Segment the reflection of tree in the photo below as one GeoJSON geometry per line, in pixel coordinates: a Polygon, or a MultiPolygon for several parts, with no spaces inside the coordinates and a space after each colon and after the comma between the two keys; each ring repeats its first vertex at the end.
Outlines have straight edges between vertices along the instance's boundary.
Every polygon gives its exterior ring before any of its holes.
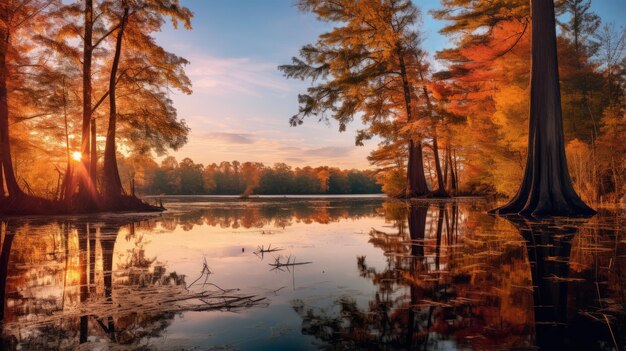
{"type": "Polygon", "coordinates": [[[358,257],[357,264],[361,276],[371,281],[377,290],[365,306],[346,296],[338,300],[334,310],[324,310],[298,302],[293,305],[303,319],[303,333],[313,335],[328,344],[329,349],[355,348],[360,349],[418,349],[467,347],[490,348],[530,347],[532,329],[529,324],[532,298],[529,290],[530,278],[524,247],[512,231],[501,233],[498,229],[501,224],[488,216],[476,214],[469,218],[462,214],[456,203],[436,203],[430,206],[416,203],[409,206],[391,204],[385,208],[387,219],[395,222],[396,234],[372,229],[369,242],[386,254],[386,264],[382,269],[369,265],[365,257],[358,257]]]}
{"type": "Polygon", "coordinates": [[[626,318],[623,311],[626,301],[623,295],[623,280],[620,275],[625,259],[618,252],[624,250],[624,245],[618,243],[620,231],[600,229],[589,226],[579,220],[567,219],[556,219],[533,221],[519,217],[508,217],[526,241],[528,255],[532,268],[536,337],[537,346],[545,350],[568,349],[593,350],[600,349],[605,350],[622,349],[626,344],[626,340],[623,331],[626,326],[626,318]],[[572,251],[573,244],[578,252],[574,255],[572,251]],[[617,286],[619,289],[611,289],[610,285],[617,286]]]}
{"type": "Polygon", "coordinates": [[[361,201],[338,200],[304,200],[259,201],[255,199],[247,202],[215,203],[204,204],[200,207],[186,206],[185,211],[179,212],[174,208],[165,213],[161,221],[164,228],[174,230],[178,225],[184,230],[190,230],[196,225],[205,225],[236,229],[241,228],[247,229],[269,227],[284,228],[295,223],[315,223],[326,224],[350,218],[355,219],[366,217],[373,217],[378,215],[376,211],[380,204],[380,200],[361,201]]]}
{"type": "Polygon", "coordinates": [[[233,291],[209,290],[198,288],[191,291],[185,287],[185,277],[168,271],[153,258],[146,257],[141,236],[129,235],[135,244],[114,271],[113,266],[116,240],[122,227],[127,227],[133,233],[134,219],[114,219],[98,223],[74,222],[12,225],[4,224],[0,273],[4,272],[1,293],[6,310],[3,314],[3,349],[46,349],[53,345],[59,349],[75,349],[80,343],[93,342],[93,338],[122,345],[126,348],[150,349],[149,338],[159,338],[177,314],[187,311],[200,311],[227,308],[236,309],[256,305],[261,301],[253,296],[245,296],[233,291]]]}
{"type": "MultiPolygon", "coordinates": [[[[385,208],[388,219],[394,222],[394,227],[398,229],[398,233],[388,233],[373,229],[370,233],[370,243],[383,250],[388,262],[382,271],[368,265],[365,257],[358,257],[357,264],[361,276],[370,280],[379,289],[365,309],[360,308],[355,300],[348,298],[338,299],[339,317],[313,308],[306,308],[300,301],[294,304],[295,309],[303,319],[303,333],[313,335],[326,342],[334,349],[350,348],[365,349],[388,348],[412,348],[419,342],[425,342],[424,333],[432,316],[432,308],[426,316],[422,310],[415,308],[419,301],[429,298],[438,289],[420,289],[411,283],[411,274],[428,271],[427,259],[425,255],[426,233],[429,212],[428,207],[414,204],[407,207],[402,203],[387,203],[385,208]],[[403,218],[408,218],[408,234],[403,218]]],[[[436,213],[435,243],[441,243],[443,220],[446,209],[442,206],[436,213]]],[[[437,253],[436,262],[440,261],[437,253]]]]}
{"type": "Polygon", "coordinates": [[[0,254],[0,301],[2,302],[0,306],[0,320],[4,319],[5,304],[4,303],[6,291],[6,278],[8,274],[8,270],[9,256],[14,236],[14,234],[10,230],[10,225],[8,222],[0,223],[0,232],[2,244],[0,254]]]}

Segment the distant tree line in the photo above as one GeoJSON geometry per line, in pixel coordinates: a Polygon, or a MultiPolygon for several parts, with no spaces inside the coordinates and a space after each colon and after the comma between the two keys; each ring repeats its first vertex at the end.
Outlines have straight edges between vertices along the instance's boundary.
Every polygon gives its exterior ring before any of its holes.
{"type": "Polygon", "coordinates": [[[133,182],[137,192],[146,194],[217,195],[233,195],[308,194],[364,194],[381,193],[382,189],[371,172],[352,169],[348,170],[325,166],[315,167],[292,167],[284,163],[277,163],[270,167],[258,162],[225,161],[218,164],[214,163],[206,166],[196,163],[191,158],[186,158],[179,162],[172,156],[166,157],[159,165],[151,159],[134,157],[124,158],[120,156],[120,173],[128,187],[133,182]]]}

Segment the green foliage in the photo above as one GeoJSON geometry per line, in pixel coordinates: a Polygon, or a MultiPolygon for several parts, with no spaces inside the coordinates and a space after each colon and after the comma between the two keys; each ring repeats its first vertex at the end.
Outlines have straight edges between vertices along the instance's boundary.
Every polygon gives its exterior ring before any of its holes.
{"type": "MultiPolygon", "coordinates": [[[[122,172],[122,175],[129,174],[133,177],[137,176],[141,181],[136,183],[140,192],[148,194],[219,195],[248,195],[255,194],[259,195],[318,194],[372,194],[381,192],[381,187],[376,182],[375,178],[368,172],[356,170],[341,170],[337,168],[321,167],[314,168],[310,167],[297,168],[293,169],[284,163],[278,163],[271,167],[265,166],[261,163],[241,162],[235,161],[209,165],[195,164],[191,159],[186,158],[179,163],[171,156],[164,159],[159,167],[153,164],[131,171],[122,172]]],[[[121,161],[122,168],[126,168],[126,162],[121,161]]]]}

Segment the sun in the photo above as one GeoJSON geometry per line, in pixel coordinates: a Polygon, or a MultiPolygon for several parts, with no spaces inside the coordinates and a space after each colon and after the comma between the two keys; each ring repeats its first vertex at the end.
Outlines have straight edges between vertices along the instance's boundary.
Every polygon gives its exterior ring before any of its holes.
{"type": "Polygon", "coordinates": [[[80,161],[82,156],[82,154],[80,152],[76,151],[72,153],[72,159],[76,161],[80,161]]]}

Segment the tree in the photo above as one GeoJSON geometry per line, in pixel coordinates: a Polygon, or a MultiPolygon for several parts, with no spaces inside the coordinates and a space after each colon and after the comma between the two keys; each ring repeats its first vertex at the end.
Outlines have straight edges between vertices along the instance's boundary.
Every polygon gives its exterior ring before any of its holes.
{"type": "Polygon", "coordinates": [[[123,191],[116,158],[116,145],[115,141],[117,112],[116,101],[116,88],[118,77],[118,70],[122,47],[123,37],[129,14],[129,10],[128,1],[122,1],[123,13],[119,23],[114,56],[110,75],[109,88],[109,120],[104,157],[103,192],[107,201],[114,201],[122,195],[123,191]]]}
{"type": "Polygon", "coordinates": [[[258,186],[260,181],[260,178],[263,167],[264,166],[260,163],[244,162],[241,167],[241,174],[245,185],[245,189],[242,195],[243,199],[249,197],[258,186]]]}
{"type": "MultiPolygon", "coordinates": [[[[9,196],[16,197],[20,197],[24,195],[17,182],[13,168],[9,135],[9,110],[7,80],[9,74],[9,70],[7,66],[7,56],[9,52],[11,39],[10,26],[12,10],[8,0],[5,0],[0,3],[0,21],[2,22],[0,26],[0,146],[1,150],[0,165],[0,173],[6,182],[9,196]]],[[[4,195],[4,183],[1,184],[2,190],[2,195],[4,195]]]]}
{"type": "Polygon", "coordinates": [[[449,120],[457,122],[454,126],[444,121],[444,129],[454,130],[458,159],[462,160],[462,170],[464,177],[463,191],[469,193],[494,193],[507,194],[521,178],[525,153],[524,146],[525,133],[518,126],[526,122],[527,116],[524,104],[528,82],[529,41],[528,34],[528,0],[478,2],[467,0],[456,0],[443,2],[443,9],[433,12],[434,18],[450,22],[441,30],[442,34],[450,36],[456,46],[438,52],[436,57],[447,65],[446,69],[433,75],[435,82],[446,87],[443,91],[435,91],[443,112],[450,115],[449,120]]]}
{"type": "Polygon", "coordinates": [[[563,30],[562,37],[557,44],[559,52],[561,87],[563,103],[563,113],[569,117],[569,123],[565,124],[566,130],[570,136],[587,141],[593,145],[598,136],[598,124],[596,120],[602,112],[597,101],[593,99],[592,93],[600,80],[599,74],[595,72],[595,65],[591,59],[598,51],[600,44],[597,39],[596,33],[601,24],[600,18],[591,9],[591,0],[564,0],[559,9],[569,16],[568,21],[560,23],[563,30]],[[593,133],[588,133],[590,128],[593,133]]]}
{"type": "MultiPolygon", "coordinates": [[[[24,200],[26,196],[18,183],[14,168],[11,141],[10,125],[9,118],[19,116],[17,109],[21,102],[27,103],[33,108],[35,103],[42,96],[26,82],[24,77],[31,75],[36,76],[40,65],[26,54],[33,50],[30,39],[46,24],[45,10],[51,5],[52,1],[15,1],[1,0],[0,5],[0,196],[8,195],[11,200],[24,200]],[[6,182],[6,193],[4,186],[6,182]]],[[[31,116],[22,116],[23,120],[35,118],[40,115],[31,116]]]]}
{"type": "MultiPolygon", "coordinates": [[[[403,138],[409,149],[406,193],[408,197],[421,196],[429,192],[424,173],[423,162],[422,136],[416,133],[413,126],[417,118],[414,112],[417,97],[413,87],[417,79],[410,68],[419,52],[419,35],[413,28],[418,20],[419,10],[408,0],[345,1],[301,0],[299,4],[300,9],[314,13],[323,21],[342,24],[321,35],[317,43],[304,46],[300,52],[300,58],[292,58],[292,64],[278,67],[287,77],[301,79],[324,80],[308,89],[307,94],[299,95],[300,110],[291,120],[292,125],[300,125],[307,116],[316,116],[324,120],[329,113],[339,123],[340,131],[360,113],[364,122],[372,126],[389,119],[403,120],[406,126],[403,138]]],[[[360,132],[357,138],[357,144],[372,136],[373,129],[360,132]]]]}
{"type": "Polygon", "coordinates": [[[179,194],[191,195],[200,194],[203,192],[203,170],[204,168],[202,164],[196,164],[189,158],[185,158],[179,163],[177,171],[180,184],[179,194]]]}
{"type": "Polygon", "coordinates": [[[125,0],[112,6],[110,22],[115,23],[118,32],[110,75],[108,95],[109,99],[109,119],[104,156],[103,196],[113,201],[123,193],[116,161],[116,144],[118,113],[116,102],[117,84],[123,89],[132,91],[123,101],[127,106],[124,110],[127,123],[140,124],[127,118],[140,119],[146,116],[153,120],[151,131],[152,138],[144,138],[144,144],[140,151],[155,148],[160,152],[164,144],[175,149],[185,143],[188,130],[182,121],[176,120],[176,111],[171,106],[171,102],[163,92],[164,86],[178,89],[187,94],[191,93],[190,82],[183,69],[187,61],[168,52],[158,46],[150,35],[154,32],[159,31],[164,22],[164,17],[169,17],[175,28],[181,21],[187,29],[191,29],[191,11],[179,5],[177,0],[151,0],[135,1],[125,0]],[[118,74],[120,59],[122,52],[122,42],[125,37],[128,43],[125,53],[122,72],[118,74]],[[137,107],[140,99],[150,98],[157,108],[137,107]],[[158,140],[159,145],[153,143],[154,139],[158,140]],[[129,116],[131,111],[134,115],[129,116]]]}
{"type": "Polygon", "coordinates": [[[573,189],[566,161],[563,132],[556,39],[556,29],[554,5],[553,1],[532,0],[532,50],[531,93],[528,156],[523,180],[517,194],[508,204],[495,210],[499,214],[517,214],[535,216],[587,216],[595,214],[595,211],[585,204],[573,189]]]}

